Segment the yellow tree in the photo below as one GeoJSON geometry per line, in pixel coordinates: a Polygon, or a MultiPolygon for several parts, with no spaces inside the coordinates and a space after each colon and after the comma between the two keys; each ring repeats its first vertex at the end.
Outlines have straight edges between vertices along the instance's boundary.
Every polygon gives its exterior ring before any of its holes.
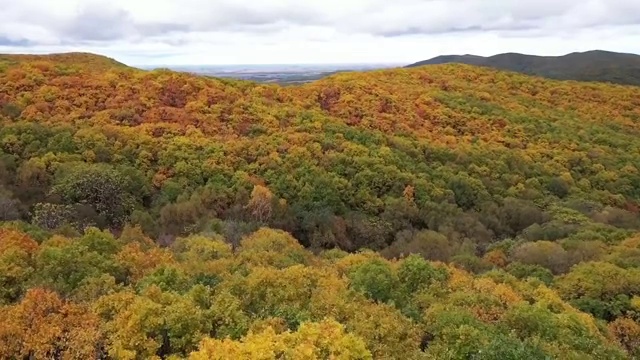
{"type": "Polygon", "coordinates": [[[84,307],[64,301],[56,294],[47,290],[35,288],[28,291],[20,303],[0,309],[0,359],[22,358],[26,357],[40,359],[58,358],[63,359],[82,359],[95,358],[98,353],[98,346],[101,335],[99,331],[99,319],[84,307]]]}
{"type": "Polygon", "coordinates": [[[27,235],[15,230],[4,229],[0,229],[0,304],[13,302],[19,298],[27,288],[27,282],[33,273],[33,256],[38,248],[38,244],[27,235]]]}
{"type": "Polygon", "coordinates": [[[270,218],[273,210],[272,206],[273,196],[272,192],[266,187],[261,185],[255,185],[251,194],[251,197],[246,207],[251,213],[255,220],[259,222],[264,222],[270,218]]]}
{"type": "Polygon", "coordinates": [[[307,360],[324,359],[347,360],[366,360],[373,359],[372,355],[367,349],[363,341],[355,335],[346,332],[341,324],[333,320],[326,320],[319,323],[303,323],[296,332],[286,332],[278,334],[271,326],[258,333],[252,333],[239,341],[210,339],[206,339],[202,342],[198,351],[191,354],[190,360],[234,360],[239,359],[274,360],[278,359],[285,360],[307,360]]]}
{"type": "Polygon", "coordinates": [[[610,331],[621,345],[627,350],[629,354],[635,358],[640,355],[640,324],[632,319],[626,318],[619,318],[609,324],[608,327],[610,331]]]}

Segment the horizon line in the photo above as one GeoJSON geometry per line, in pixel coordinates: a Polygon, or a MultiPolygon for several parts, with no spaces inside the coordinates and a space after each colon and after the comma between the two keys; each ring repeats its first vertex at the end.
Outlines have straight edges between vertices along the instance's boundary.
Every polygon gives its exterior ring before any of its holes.
{"type": "Polygon", "coordinates": [[[399,62],[322,62],[312,63],[308,62],[290,63],[285,62],[279,63],[203,63],[199,64],[189,63],[159,64],[137,63],[139,64],[127,64],[130,66],[159,67],[168,67],[183,66],[187,67],[208,66],[340,66],[363,65],[377,66],[381,65],[390,66],[395,66],[409,63],[411,62],[403,62],[397,61],[399,62]]]}

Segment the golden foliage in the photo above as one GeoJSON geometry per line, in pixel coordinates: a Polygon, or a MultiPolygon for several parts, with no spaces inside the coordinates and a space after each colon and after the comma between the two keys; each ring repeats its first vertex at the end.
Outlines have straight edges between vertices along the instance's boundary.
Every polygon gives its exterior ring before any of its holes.
{"type": "Polygon", "coordinates": [[[58,295],[47,290],[35,288],[29,290],[18,304],[0,308],[0,358],[11,358],[15,356],[24,357],[74,359],[85,359],[97,356],[100,336],[98,318],[82,306],[66,302],[58,297],[58,295]]]}
{"type": "Polygon", "coordinates": [[[266,360],[273,359],[310,360],[316,359],[359,360],[373,359],[372,355],[366,348],[361,339],[345,332],[343,326],[332,320],[327,320],[317,323],[303,323],[296,332],[290,332],[276,333],[273,328],[269,327],[259,333],[250,333],[240,342],[228,340],[205,339],[202,343],[199,351],[192,353],[189,358],[194,360],[205,359],[217,360],[254,359],[266,360]]]}

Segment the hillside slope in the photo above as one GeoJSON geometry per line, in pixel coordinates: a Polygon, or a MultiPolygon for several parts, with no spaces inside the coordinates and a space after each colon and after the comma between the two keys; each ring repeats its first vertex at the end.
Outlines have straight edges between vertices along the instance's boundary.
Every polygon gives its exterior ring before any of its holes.
{"type": "MultiPolygon", "coordinates": [[[[606,85],[556,82],[463,65],[445,65],[420,68],[341,74],[299,87],[282,87],[229,80],[210,79],[165,71],[147,72],[115,68],[97,74],[81,65],[69,74],[60,74],[53,62],[20,63],[0,73],[0,107],[4,125],[0,133],[6,169],[5,186],[20,198],[26,210],[36,203],[51,201],[47,194],[64,179],[58,169],[80,162],[135,168],[140,188],[131,207],[157,214],[205,201],[192,218],[166,216],[152,227],[159,233],[180,233],[210,211],[220,218],[241,216],[233,205],[247,200],[254,184],[266,185],[276,196],[285,199],[291,213],[278,220],[308,243],[337,243],[349,247],[386,247],[405,227],[428,226],[437,230],[441,225],[433,224],[428,208],[449,203],[456,212],[474,212],[473,222],[485,229],[481,243],[519,234],[525,228],[488,224],[481,214],[504,205],[505,199],[513,198],[551,208],[576,200],[594,202],[596,210],[608,206],[635,211],[640,195],[640,89],[606,85]],[[368,224],[380,237],[333,234],[333,218],[368,224]],[[419,215],[406,207],[408,219],[394,219],[407,197],[408,190],[419,215]],[[199,199],[214,188],[213,199],[199,199]]],[[[117,227],[115,217],[105,222],[117,227]]]]}
{"type": "Polygon", "coordinates": [[[606,82],[629,85],[640,85],[640,55],[600,51],[588,51],[590,52],[574,53],[558,57],[548,56],[537,56],[514,53],[508,53],[487,57],[468,55],[452,55],[442,56],[408,65],[408,67],[450,63],[458,63],[490,67],[498,69],[519,72],[524,74],[533,75],[562,80],[593,81],[606,82]]]}
{"type": "Polygon", "coordinates": [[[10,66],[23,63],[26,64],[37,64],[38,62],[53,63],[62,71],[66,67],[82,68],[84,70],[104,71],[117,68],[124,69],[128,66],[113,59],[108,57],[89,53],[75,52],[69,53],[60,53],[43,55],[21,54],[0,54],[0,69],[10,66]]]}
{"type": "Polygon", "coordinates": [[[289,87],[201,77],[161,70],[148,72],[119,66],[90,66],[104,59],[89,56],[78,63],[39,58],[4,62],[0,77],[0,358],[130,358],[253,359],[268,353],[287,358],[332,356],[359,359],[431,359],[454,358],[513,359],[631,359],[640,355],[637,341],[640,331],[640,87],[547,80],[478,66],[448,64],[406,69],[337,74],[309,84],[289,87]]]}

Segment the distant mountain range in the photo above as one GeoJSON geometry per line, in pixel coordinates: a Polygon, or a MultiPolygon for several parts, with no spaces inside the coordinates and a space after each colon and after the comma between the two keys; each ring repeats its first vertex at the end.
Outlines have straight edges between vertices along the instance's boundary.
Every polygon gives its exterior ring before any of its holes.
{"type": "MultiPolygon", "coordinates": [[[[640,55],[596,50],[572,53],[562,56],[541,56],[513,53],[507,53],[486,57],[474,55],[444,55],[405,66],[409,68],[422,66],[455,63],[486,67],[560,80],[592,81],[628,85],[640,86],[640,55]]],[[[165,66],[172,70],[219,78],[232,78],[263,83],[277,83],[283,85],[291,85],[307,83],[341,72],[356,72],[387,68],[402,67],[398,64],[370,64],[326,65],[257,65],[165,66]]],[[[88,70],[97,71],[113,68],[128,68],[128,66],[108,57],[79,52],[71,53],[40,55],[10,55],[0,54],[0,68],[25,62],[50,61],[56,64],[58,71],[64,71],[65,66],[84,67],[88,70]]],[[[141,66],[142,69],[151,70],[157,67],[141,66]]]]}
{"type": "MultiPolygon", "coordinates": [[[[168,65],[163,67],[176,71],[184,72],[206,76],[220,78],[232,78],[257,82],[262,83],[276,83],[282,85],[293,85],[311,82],[341,72],[364,71],[388,68],[395,68],[403,65],[397,64],[289,64],[250,65],[168,65]]],[[[157,66],[141,66],[142,69],[151,70],[157,68],[157,66]]]]}
{"type": "Polygon", "coordinates": [[[640,85],[640,55],[595,50],[586,52],[578,52],[560,56],[538,56],[515,53],[506,53],[488,57],[472,55],[451,55],[439,56],[432,59],[418,62],[407,66],[412,67],[450,63],[458,63],[488,67],[561,80],[596,81],[628,85],[640,85]]]}

